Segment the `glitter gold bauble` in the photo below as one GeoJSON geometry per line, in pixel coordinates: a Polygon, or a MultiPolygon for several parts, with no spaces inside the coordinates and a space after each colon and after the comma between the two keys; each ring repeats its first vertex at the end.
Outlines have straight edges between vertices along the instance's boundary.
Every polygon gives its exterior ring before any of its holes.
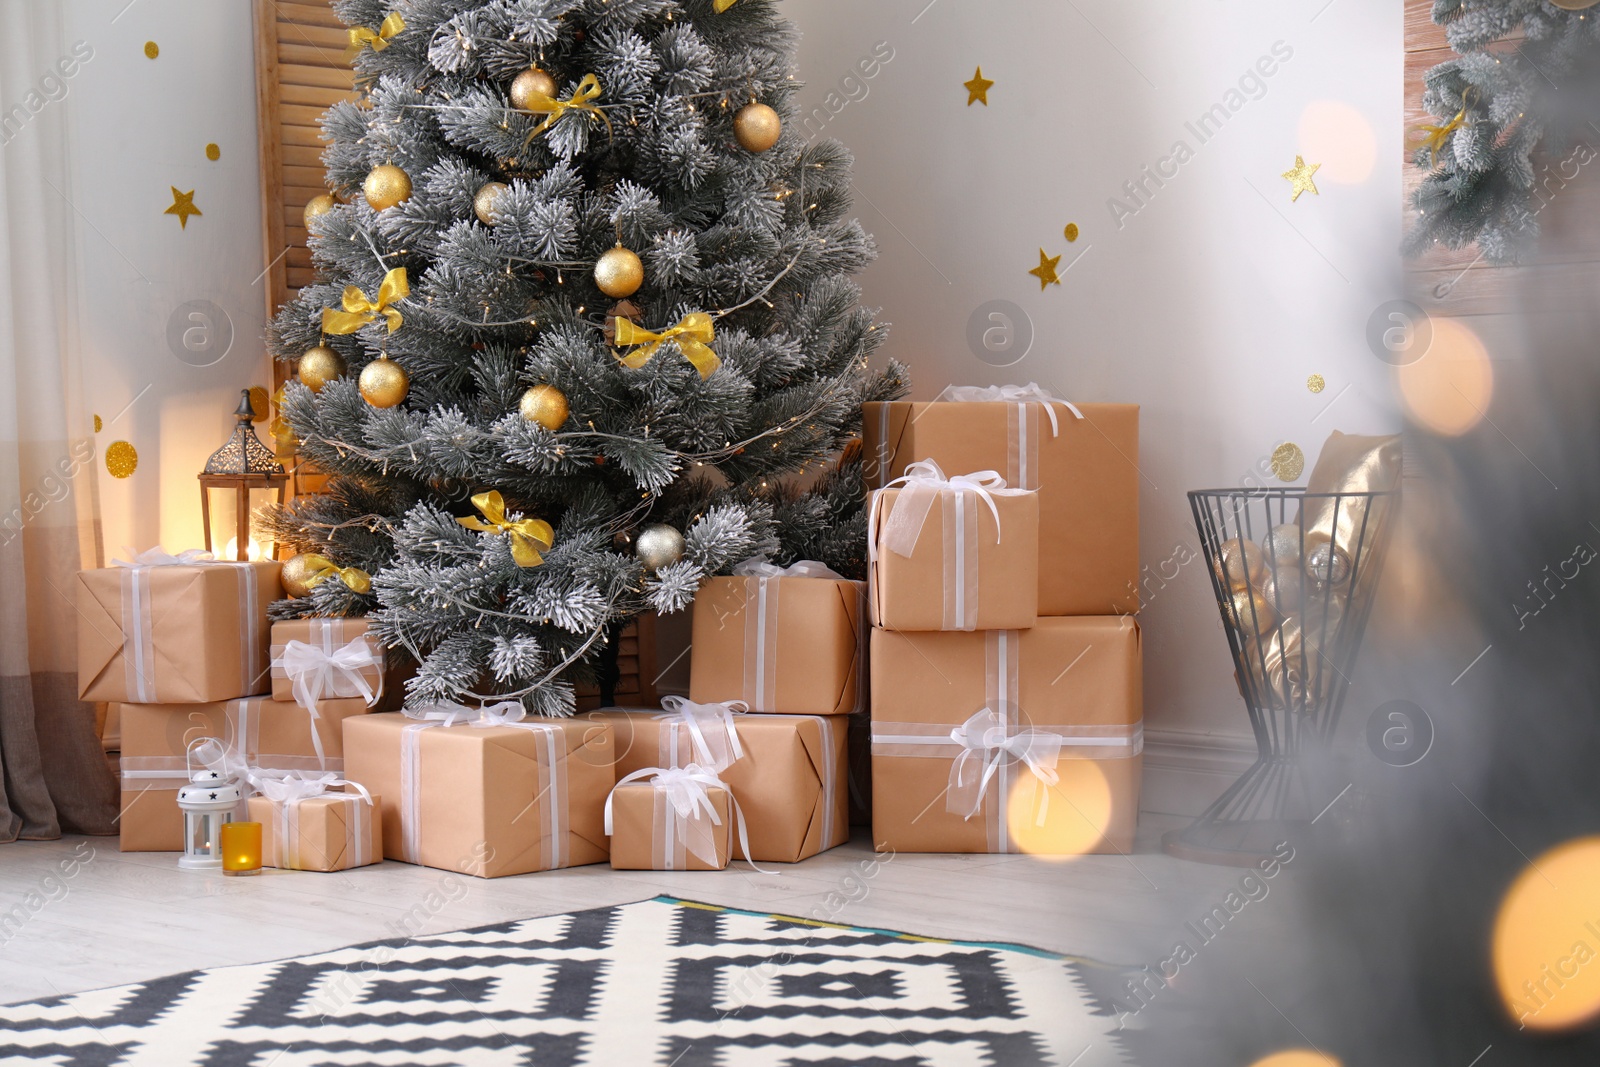
{"type": "Polygon", "coordinates": [[[1289,441],[1277,447],[1271,457],[1271,468],[1275,476],[1282,482],[1292,482],[1297,480],[1305,469],[1305,456],[1300,447],[1289,441]]]}
{"type": "Polygon", "coordinates": [[[280,571],[280,579],[286,594],[291,598],[299,598],[309,594],[312,586],[306,583],[314,581],[321,573],[319,568],[309,565],[307,561],[312,557],[303,553],[284,562],[280,571]]]}
{"type": "Polygon", "coordinates": [[[119,479],[129,478],[138,466],[138,456],[136,448],[127,441],[120,440],[114,442],[105,449],[104,460],[108,473],[119,479]]]}
{"type": "Polygon", "coordinates": [[[520,110],[528,110],[528,105],[535,95],[554,98],[559,89],[556,81],[549,73],[537,68],[528,68],[515,77],[510,88],[510,99],[512,106],[520,110]]]}
{"type": "Polygon", "coordinates": [[[1303,592],[1302,578],[1297,569],[1280,571],[1276,574],[1267,574],[1260,583],[1259,590],[1268,602],[1281,617],[1292,614],[1299,605],[1303,592]]]}
{"type": "Polygon", "coordinates": [[[392,164],[385,164],[374,168],[363,182],[363,193],[370,206],[377,211],[385,210],[407,200],[412,194],[411,180],[404,170],[392,164]]]}
{"type": "Polygon", "coordinates": [[[303,211],[303,220],[308,231],[314,220],[330,212],[337,206],[337,202],[331,194],[324,193],[311,198],[306,204],[303,211]]]}
{"type": "Polygon", "coordinates": [[[1228,614],[1230,621],[1241,634],[1247,636],[1269,633],[1278,617],[1260,590],[1250,588],[1233,591],[1230,597],[1228,614]]]}
{"type": "Polygon", "coordinates": [[[770,149],[779,139],[781,132],[781,121],[777,112],[766,104],[752,103],[740,109],[735,116],[734,123],[735,136],[742,147],[753,153],[761,153],[770,149]]]}
{"type": "Polygon", "coordinates": [[[641,529],[635,541],[635,554],[647,571],[653,573],[680,560],[686,547],[683,534],[672,526],[663,524],[651,524],[641,529]]]}
{"type": "Polygon", "coordinates": [[[624,298],[632,295],[641,287],[644,276],[642,261],[634,252],[619,244],[600,256],[594,270],[594,277],[597,285],[603,293],[614,298],[624,298]]]}
{"type": "Polygon", "coordinates": [[[366,365],[359,377],[359,390],[364,399],[372,406],[380,408],[391,408],[401,403],[408,393],[409,378],[405,370],[387,357],[381,357],[366,365]]]}
{"type": "Polygon", "coordinates": [[[1273,527],[1263,539],[1261,544],[1262,550],[1276,572],[1281,573],[1297,570],[1300,564],[1301,550],[1301,531],[1298,523],[1283,523],[1273,527]]]}
{"type": "Polygon", "coordinates": [[[1232,590],[1243,589],[1259,583],[1265,568],[1265,560],[1261,552],[1254,543],[1237,537],[1222,544],[1219,558],[1214,562],[1213,569],[1224,588],[1232,590]]]}
{"type": "Polygon", "coordinates": [[[474,211],[479,221],[488,226],[494,226],[493,213],[496,209],[499,197],[510,188],[505,183],[497,182],[489,182],[482,186],[474,196],[474,211]]]}
{"type": "Polygon", "coordinates": [[[568,399],[560,390],[547,383],[530,387],[523,395],[519,404],[519,411],[523,418],[530,422],[536,423],[553,432],[559,429],[567,420],[569,413],[568,399]]]}
{"type": "Polygon", "coordinates": [[[314,392],[319,392],[327,382],[343,377],[347,372],[347,365],[342,355],[327,345],[319,345],[303,353],[298,362],[297,373],[300,381],[314,392]]]}
{"type": "Polygon", "coordinates": [[[1584,10],[1591,7],[1600,2],[1600,0],[1550,0],[1550,2],[1560,9],[1571,11],[1577,11],[1584,10]]]}

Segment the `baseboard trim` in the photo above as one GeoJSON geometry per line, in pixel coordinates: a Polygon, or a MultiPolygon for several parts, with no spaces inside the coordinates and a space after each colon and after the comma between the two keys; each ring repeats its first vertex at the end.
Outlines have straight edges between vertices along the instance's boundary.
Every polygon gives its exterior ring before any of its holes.
{"type": "Polygon", "coordinates": [[[1154,728],[1146,726],[1140,810],[1153,813],[1191,817],[1198,815],[1247,769],[1258,753],[1253,736],[1193,730],[1154,728]]]}

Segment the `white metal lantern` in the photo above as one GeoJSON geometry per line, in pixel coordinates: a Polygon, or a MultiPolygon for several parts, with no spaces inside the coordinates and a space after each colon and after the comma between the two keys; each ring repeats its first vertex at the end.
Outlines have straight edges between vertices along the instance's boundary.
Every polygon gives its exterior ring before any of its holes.
{"type": "Polygon", "coordinates": [[[197,747],[208,743],[220,747],[220,742],[213,738],[201,738],[191,743],[186,752],[186,764],[191,782],[178,791],[177,802],[184,815],[184,849],[179,861],[180,868],[188,870],[221,869],[222,861],[220,826],[232,820],[243,797],[243,789],[221,771],[203,767],[196,771],[193,766],[193,754],[197,747]]]}

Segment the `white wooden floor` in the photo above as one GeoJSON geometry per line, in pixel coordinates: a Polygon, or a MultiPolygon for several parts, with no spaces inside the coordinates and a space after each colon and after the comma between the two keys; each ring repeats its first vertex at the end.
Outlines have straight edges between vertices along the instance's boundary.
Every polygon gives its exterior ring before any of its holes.
{"type": "MultiPolygon", "coordinates": [[[[109,837],[0,845],[0,1004],[118,984],[209,966],[272,960],[386,938],[449,930],[668,895],[731,906],[956,939],[1011,941],[1133,966],[1157,962],[1191,921],[1219,903],[1244,872],[1183,862],[1159,853],[1159,836],[1175,822],[1145,815],[1134,855],[1050,860],[1018,856],[874,855],[859,829],[855,842],[766,876],[739,864],[723,872],[620,872],[601,865],[487,881],[394,862],[334,875],[267,870],[254,879],[179,871],[173,854],[123,854],[109,837]],[[70,879],[60,879],[60,862],[75,855],[89,858],[70,879]]],[[[1294,920],[1293,869],[1285,869],[1272,884],[1275,903],[1261,908],[1238,936],[1268,940],[1294,920]]]]}

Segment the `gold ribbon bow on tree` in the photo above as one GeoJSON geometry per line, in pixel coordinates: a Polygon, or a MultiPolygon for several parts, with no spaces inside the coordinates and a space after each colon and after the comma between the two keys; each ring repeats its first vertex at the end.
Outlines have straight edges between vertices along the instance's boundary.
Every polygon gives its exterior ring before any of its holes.
{"type": "Polygon", "coordinates": [[[348,31],[348,39],[349,43],[344,55],[344,60],[347,64],[356,57],[366,45],[370,44],[374,52],[380,52],[389,47],[391,39],[406,28],[406,23],[397,11],[387,16],[376,31],[364,26],[351,27],[348,31]]]}
{"type": "Polygon", "coordinates": [[[380,314],[387,320],[389,333],[397,332],[403,321],[403,315],[391,305],[409,296],[409,286],[405,267],[389,270],[381,284],[376,301],[370,301],[362,290],[355,286],[346,286],[343,295],[343,312],[324,307],[322,315],[322,329],[324,333],[339,335],[351,334],[375,321],[380,314]]]}
{"type": "Polygon", "coordinates": [[[570,99],[562,100],[539,93],[530,94],[525,110],[533,113],[549,115],[528,137],[526,144],[531,144],[534,138],[551,128],[562,115],[569,111],[583,111],[600,117],[606,126],[609,136],[613,136],[612,124],[601,108],[591,103],[601,95],[601,86],[596,75],[590,72],[581,79],[576,90],[570,99]]]}
{"type": "Polygon", "coordinates": [[[738,0],[714,0],[714,11],[719,14],[723,13],[733,6],[738,0]]]}
{"type": "Polygon", "coordinates": [[[1412,132],[1421,139],[1416,147],[1426,146],[1430,152],[1430,163],[1435,162],[1438,154],[1452,134],[1465,125],[1468,112],[1476,89],[1469,86],[1462,95],[1462,106],[1455,116],[1443,125],[1424,124],[1412,132]]]}
{"type": "Polygon", "coordinates": [[[710,314],[695,312],[684,316],[677,324],[659,333],[645,329],[620,316],[615,321],[615,338],[617,346],[642,346],[636,351],[618,358],[626,366],[633,369],[641,368],[654,357],[663,342],[670,340],[675,342],[685,357],[705,380],[721,365],[721,360],[709,346],[714,339],[714,324],[710,314]]]}
{"type": "Polygon", "coordinates": [[[471,499],[474,506],[485,517],[481,520],[475,517],[460,517],[456,520],[461,526],[480,532],[505,533],[509,536],[512,556],[517,565],[523,569],[542,565],[541,551],[549,551],[553,545],[553,529],[547,522],[535,519],[524,519],[513,522],[506,519],[505,501],[498,490],[475,494],[471,499]]]}
{"type": "Polygon", "coordinates": [[[313,588],[336,574],[350,590],[361,595],[371,591],[371,578],[363,569],[352,567],[340,567],[323,556],[310,554],[302,557],[311,574],[303,583],[307,589],[313,588]]]}

